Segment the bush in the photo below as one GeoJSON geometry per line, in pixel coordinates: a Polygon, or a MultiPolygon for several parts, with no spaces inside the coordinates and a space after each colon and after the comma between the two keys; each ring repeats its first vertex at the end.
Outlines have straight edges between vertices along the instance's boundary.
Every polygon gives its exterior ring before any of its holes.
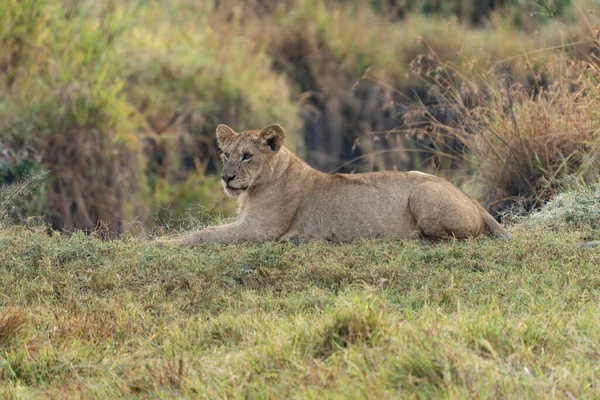
{"type": "Polygon", "coordinates": [[[564,177],[574,174],[584,180],[595,176],[594,160],[598,157],[598,124],[600,115],[597,110],[600,89],[596,83],[600,72],[595,64],[564,59],[544,66],[539,72],[540,79],[530,89],[518,82],[511,82],[511,76],[480,75],[478,81],[468,80],[447,65],[427,71],[425,75],[430,81],[432,94],[438,102],[430,108],[437,110],[437,114],[421,107],[411,123],[419,136],[431,138],[438,146],[440,156],[466,161],[469,169],[475,174],[483,189],[483,197],[492,211],[499,212],[519,202],[528,210],[541,205],[556,194],[564,177]]]}
{"type": "Polygon", "coordinates": [[[119,35],[131,16],[123,13],[106,13],[95,17],[82,8],[67,8],[60,3],[45,1],[37,3],[10,1],[2,6],[6,24],[0,42],[15,50],[1,82],[5,93],[0,110],[0,128],[3,132],[4,144],[10,150],[2,167],[3,181],[9,182],[21,179],[24,173],[41,169],[50,170],[39,212],[47,216],[52,226],[62,229],[94,229],[100,220],[109,225],[109,232],[121,232],[121,221],[145,214],[141,207],[140,194],[144,189],[144,160],[140,133],[137,129],[133,110],[125,100],[119,68],[112,50],[119,35]]]}
{"type": "MultiPolygon", "coordinates": [[[[503,59],[503,65],[511,68],[518,82],[534,81],[538,69],[553,61],[557,50],[567,50],[577,57],[587,57],[592,50],[582,43],[591,33],[585,20],[577,11],[573,25],[565,25],[559,20],[542,20],[538,18],[523,24],[514,21],[513,14],[528,14],[523,6],[508,4],[493,11],[486,24],[488,29],[472,29],[469,25],[452,18],[441,18],[437,11],[425,16],[413,5],[408,6],[401,22],[382,16],[359,1],[345,3],[313,1],[298,1],[285,14],[272,21],[265,30],[271,39],[271,51],[275,68],[284,72],[304,95],[302,106],[303,134],[308,150],[306,157],[310,164],[322,170],[367,171],[384,168],[391,169],[423,168],[420,160],[407,152],[407,143],[389,134],[401,124],[406,103],[417,96],[427,104],[433,101],[420,75],[410,67],[411,62],[427,68],[430,58],[451,63],[461,74],[470,75],[476,66],[488,69],[503,59]],[[537,31],[534,35],[523,31],[521,27],[537,31]],[[392,102],[400,104],[399,111],[390,107],[392,102]],[[517,57],[532,52],[531,57],[517,57]]],[[[435,2],[448,5],[448,11],[459,4],[455,2],[435,2]]],[[[591,14],[589,24],[595,23],[595,17],[591,14]]]]}

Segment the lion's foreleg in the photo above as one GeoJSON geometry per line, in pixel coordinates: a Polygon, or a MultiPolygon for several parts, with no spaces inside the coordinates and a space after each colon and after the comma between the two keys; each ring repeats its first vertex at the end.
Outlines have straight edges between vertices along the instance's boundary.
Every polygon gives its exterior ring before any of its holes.
{"type": "Polygon", "coordinates": [[[203,244],[221,244],[247,242],[260,242],[276,238],[261,232],[257,227],[243,222],[237,222],[235,223],[207,228],[195,233],[176,238],[165,240],[159,240],[158,245],[195,246],[203,244]]]}

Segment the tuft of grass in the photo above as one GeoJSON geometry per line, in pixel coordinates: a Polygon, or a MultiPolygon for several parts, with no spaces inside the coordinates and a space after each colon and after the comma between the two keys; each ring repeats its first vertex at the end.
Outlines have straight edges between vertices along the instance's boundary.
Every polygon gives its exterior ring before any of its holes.
{"type": "Polygon", "coordinates": [[[556,18],[564,15],[565,11],[571,3],[571,0],[535,0],[534,2],[538,8],[537,13],[544,18],[556,18]]]}
{"type": "Polygon", "coordinates": [[[318,358],[329,358],[334,353],[350,346],[375,346],[385,339],[386,332],[382,331],[386,328],[384,305],[379,299],[375,299],[370,296],[355,296],[354,298],[350,298],[346,304],[340,305],[326,312],[309,332],[303,332],[295,341],[300,350],[318,358]]]}
{"type": "Polygon", "coordinates": [[[544,206],[543,209],[524,218],[524,229],[550,229],[558,231],[567,227],[571,229],[579,231],[587,240],[600,238],[598,234],[600,227],[600,189],[596,185],[595,187],[581,188],[577,190],[559,194],[544,206]]]}
{"type": "Polygon", "coordinates": [[[12,309],[8,308],[0,313],[0,348],[7,349],[17,341],[18,334],[22,331],[26,321],[26,317],[22,310],[18,309],[12,309]]]}
{"type": "Polygon", "coordinates": [[[31,194],[43,181],[48,173],[44,172],[40,172],[38,173],[34,173],[26,177],[23,181],[0,187],[0,227],[5,227],[13,222],[11,217],[14,215],[14,209],[23,201],[25,197],[31,194]]]}

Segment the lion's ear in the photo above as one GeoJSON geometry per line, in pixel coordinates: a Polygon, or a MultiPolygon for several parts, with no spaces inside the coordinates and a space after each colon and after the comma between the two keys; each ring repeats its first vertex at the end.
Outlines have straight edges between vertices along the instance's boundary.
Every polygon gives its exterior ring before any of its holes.
{"type": "Polygon", "coordinates": [[[259,144],[269,149],[270,151],[275,152],[279,151],[284,142],[285,136],[285,132],[283,128],[278,124],[274,124],[268,126],[260,131],[258,135],[259,144]]]}
{"type": "Polygon", "coordinates": [[[217,126],[216,131],[216,136],[218,141],[220,145],[224,145],[225,141],[234,136],[238,134],[232,129],[228,126],[223,124],[221,124],[217,126]]]}

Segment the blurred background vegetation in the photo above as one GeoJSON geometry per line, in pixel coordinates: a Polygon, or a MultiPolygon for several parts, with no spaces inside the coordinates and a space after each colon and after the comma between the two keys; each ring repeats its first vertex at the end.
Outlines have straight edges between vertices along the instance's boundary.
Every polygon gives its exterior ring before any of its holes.
{"type": "Polygon", "coordinates": [[[516,203],[529,210],[553,196],[565,182],[596,180],[600,97],[598,62],[598,2],[554,0],[369,0],[261,0],[247,1],[213,0],[100,1],[86,0],[3,0],[0,4],[0,181],[7,194],[21,192],[5,188],[48,170],[40,185],[25,195],[19,207],[1,211],[21,219],[42,214],[53,228],[67,231],[97,229],[100,224],[112,235],[194,217],[193,221],[233,214],[233,204],[223,198],[217,175],[219,165],[214,130],[220,122],[242,131],[277,122],[287,128],[289,145],[314,167],[327,172],[361,172],[382,169],[418,169],[448,177],[498,215],[516,203]]]}

